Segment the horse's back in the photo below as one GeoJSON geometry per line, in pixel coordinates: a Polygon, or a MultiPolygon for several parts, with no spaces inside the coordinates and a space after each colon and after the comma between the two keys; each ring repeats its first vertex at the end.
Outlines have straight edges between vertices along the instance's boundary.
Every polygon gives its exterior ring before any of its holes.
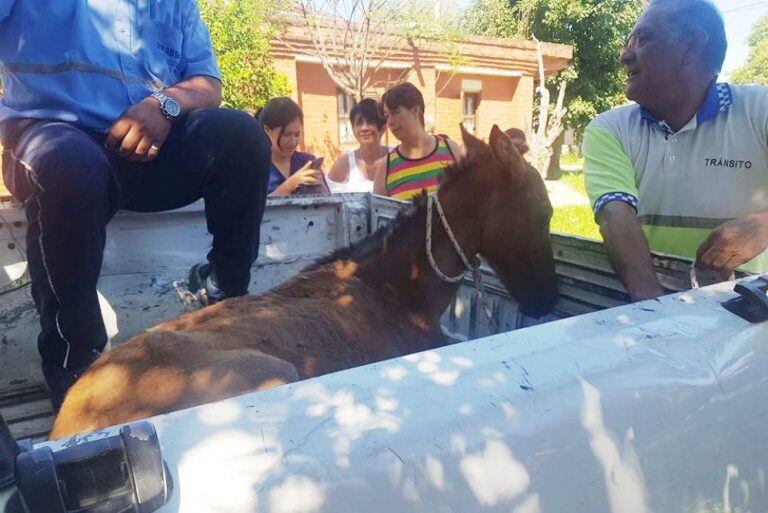
{"type": "Polygon", "coordinates": [[[103,355],[76,383],[67,394],[50,436],[57,438],[174,411],[292,382],[299,380],[299,374],[293,365],[276,357],[248,348],[212,349],[201,343],[196,344],[194,334],[158,331],[139,336],[103,355]]]}
{"type": "Polygon", "coordinates": [[[292,363],[303,379],[398,355],[399,351],[393,350],[400,338],[414,339],[411,332],[406,338],[401,335],[405,319],[377,293],[355,279],[341,280],[332,272],[315,271],[311,273],[311,280],[301,275],[268,293],[229,300],[161,324],[157,329],[184,333],[195,342],[193,346],[219,350],[234,348],[250,348],[292,363]]]}
{"type": "Polygon", "coordinates": [[[438,335],[409,324],[405,315],[357,279],[341,279],[335,271],[315,271],[311,280],[302,275],[265,294],[231,299],[168,321],[102,355],[67,394],[51,434],[54,438],[169,412],[397,356],[435,346],[438,335]]]}

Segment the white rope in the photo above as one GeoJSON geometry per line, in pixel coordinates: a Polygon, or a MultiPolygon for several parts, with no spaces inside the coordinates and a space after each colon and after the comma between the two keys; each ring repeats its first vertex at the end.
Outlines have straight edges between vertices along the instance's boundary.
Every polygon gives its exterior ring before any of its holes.
{"type": "Polygon", "coordinates": [[[426,251],[428,260],[435,274],[442,280],[449,283],[458,283],[466,276],[467,272],[475,272],[475,268],[469,261],[457,241],[448,223],[441,205],[436,195],[428,197],[426,225],[426,251]],[[432,250],[432,216],[433,204],[436,208],[443,226],[455,250],[465,267],[458,276],[449,276],[443,273],[439,268],[434,258],[432,250]]]}
{"type": "Polygon", "coordinates": [[[433,196],[428,196],[427,215],[426,222],[426,251],[428,260],[435,274],[443,281],[450,283],[457,283],[464,279],[468,272],[472,272],[475,291],[487,320],[490,328],[493,333],[498,333],[498,328],[494,319],[493,314],[486,300],[484,293],[484,286],[477,259],[474,264],[470,262],[455,237],[449,225],[441,204],[436,194],[433,196]],[[440,270],[437,264],[432,251],[432,216],[433,204],[436,209],[446,233],[453,246],[454,249],[459,256],[465,268],[459,275],[453,276],[448,276],[440,270]]]}

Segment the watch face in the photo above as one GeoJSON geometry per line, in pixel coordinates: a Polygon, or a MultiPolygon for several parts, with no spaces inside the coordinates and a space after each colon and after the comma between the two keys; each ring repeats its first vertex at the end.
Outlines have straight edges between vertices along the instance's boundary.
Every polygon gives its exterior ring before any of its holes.
{"type": "Polygon", "coordinates": [[[163,106],[165,110],[170,117],[177,117],[180,113],[181,110],[179,105],[174,99],[168,98],[165,102],[163,106]]]}

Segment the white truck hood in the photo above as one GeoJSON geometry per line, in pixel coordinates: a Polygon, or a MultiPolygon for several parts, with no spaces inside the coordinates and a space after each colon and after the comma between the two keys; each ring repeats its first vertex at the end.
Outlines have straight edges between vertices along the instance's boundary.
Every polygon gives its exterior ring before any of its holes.
{"type": "MultiPolygon", "coordinates": [[[[707,288],[563,320],[362,367],[151,419],[158,431],[163,454],[175,482],[169,502],[158,511],[169,513],[451,512],[576,513],[642,513],[768,512],[766,465],[768,450],[768,323],[751,324],[723,309],[719,303],[734,296],[731,282],[707,288]]],[[[54,448],[78,439],[49,442],[54,448]]]]}

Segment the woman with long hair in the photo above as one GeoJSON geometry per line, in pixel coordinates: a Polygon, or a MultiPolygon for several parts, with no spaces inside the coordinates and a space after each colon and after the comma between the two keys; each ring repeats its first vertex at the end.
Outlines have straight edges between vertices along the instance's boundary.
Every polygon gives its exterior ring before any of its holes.
{"type": "Polygon", "coordinates": [[[304,116],[301,107],[287,96],[270,99],[256,115],[272,144],[271,160],[269,172],[268,195],[273,196],[284,196],[301,193],[317,193],[328,192],[321,169],[322,159],[316,159],[314,155],[296,150],[302,140],[304,116]]]}

